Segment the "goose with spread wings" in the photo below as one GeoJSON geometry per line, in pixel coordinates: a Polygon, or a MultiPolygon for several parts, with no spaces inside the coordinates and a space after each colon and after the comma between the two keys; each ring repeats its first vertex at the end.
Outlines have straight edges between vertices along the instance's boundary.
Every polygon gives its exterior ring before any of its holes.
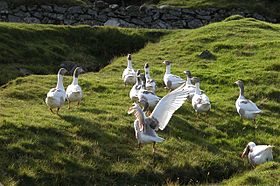
{"type": "Polygon", "coordinates": [[[158,129],[162,130],[166,127],[172,116],[175,111],[180,108],[187,99],[187,95],[185,91],[181,87],[169,93],[160,100],[153,111],[150,116],[147,117],[140,107],[137,103],[133,103],[133,106],[128,109],[128,115],[134,113],[136,119],[134,122],[135,135],[138,142],[140,148],[142,144],[153,143],[153,152],[155,152],[155,143],[164,141],[164,139],[158,136],[156,132],[158,129]]]}

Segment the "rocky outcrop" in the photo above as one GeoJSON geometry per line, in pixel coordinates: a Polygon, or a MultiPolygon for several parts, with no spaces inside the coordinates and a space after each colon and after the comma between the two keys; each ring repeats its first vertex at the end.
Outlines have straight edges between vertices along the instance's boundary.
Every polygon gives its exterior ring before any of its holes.
{"type": "Polygon", "coordinates": [[[26,6],[22,5],[15,8],[9,8],[8,3],[0,0],[0,21],[11,22],[16,22],[51,24],[79,25],[78,24],[115,26],[126,27],[135,27],[148,28],[169,29],[197,28],[210,23],[220,21],[231,15],[239,14],[245,17],[252,17],[257,19],[275,23],[280,21],[276,19],[271,18],[245,10],[236,8],[232,9],[219,9],[215,8],[199,9],[195,10],[191,9],[174,7],[164,5],[159,7],[146,5],[138,6],[132,5],[125,7],[120,6],[116,4],[109,4],[106,2],[99,0],[95,1],[93,5],[85,6],[73,6],[69,7],[53,5],[38,5],[26,6]]]}

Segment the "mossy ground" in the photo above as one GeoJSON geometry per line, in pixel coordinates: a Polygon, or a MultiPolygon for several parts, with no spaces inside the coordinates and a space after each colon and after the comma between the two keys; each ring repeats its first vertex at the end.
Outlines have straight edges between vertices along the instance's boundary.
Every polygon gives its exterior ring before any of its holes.
{"type": "MultiPolygon", "coordinates": [[[[80,108],[66,109],[66,106],[62,108],[60,117],[49,112],[44,102],[47,91],[56,84],[56,75],[34,75],[26,77],[21,77],[9,82],[5,87],[0,90],[0,168],[0,180],[5,185],[127,185],[150,185],[203,184],[207,185],[212,183],[219,184],[238,185],[243,183],[249,185],[272,185],[279,184],[279,174],[280,132],[279,125],[280,101],[279,68],[280,26],[259,21],[235,16],[224,21],[193,30],[177,30],[171,31],[162,36],[158,43],[149,43],[139,51],[132,53],[134,69],[143,69],[144,62],[149,62],[151,67],[151,75],[157,81],[159,97],[168,93],[163,87],[162,80],[165,68],[161,61],[167,59],[173,62],[172,73],[183,76],[183,70],[190,69],[194,76],[201,77],[201,87],[206,93],[212,102],[212,109],[208,118],[203,115],[197,120],[190,103],[186,103],[177,111],[165,131],[160,131],[159,135],[166,139],[163,143],[157,144],[156,156],[152,156],[151,145],[145,145],[140,151],[137,147],[133,127],[134,116],[127,115],[127,110],[131,104],[128,94],[131,87],[124,87],[121,78],[121,74],[126,65],[126,57],[116,57],[112,63],[97,73],[89,73],[81,75],[79,82],[83,89],[85,98],[80,108]],[[253,171],[246,159],[242,160],[239,155],[250,140],[258,144],[271,144],[276,146],[274,150],[275,162],[263,165],[253,171]],[[245,95],[256,103],[263,112],[257,119],[258,129],[250,121],[241,121],[235,109],[235,102],[239,93],[238,88],[233,82],[239,79],[245,80],[245,95]],[[196,56],[206,48],[215,55],[216,59],[210,60],[201,59],[196,56]]],[[[71,77],[67,76],[63,84],[68,85],[71,81],[71,77]]]]}

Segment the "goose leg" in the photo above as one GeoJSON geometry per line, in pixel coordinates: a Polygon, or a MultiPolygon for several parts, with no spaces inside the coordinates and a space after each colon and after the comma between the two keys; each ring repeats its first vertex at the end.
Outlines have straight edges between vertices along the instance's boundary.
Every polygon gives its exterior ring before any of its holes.
{"type": "Polygon", "coordinates": [[[70,109],[70,101],[68,99],[68,109],[70,109]]]}
{"type": "Polygon", "coordinates": [[[257,126],[255,118],[253,121],[255,130],[254,131],[254,137],[256,141],[256,134],[257,126]]]}
{"type": "Polygon", "coordinates": [[[138,148],[141,149],[142,145],[141,147],[141,143],[138,143],[138,148]]]}
{"type": "Polygon", "coordinates": [[[80,104],[80,101],[78,101],[77,105],[79,108],[80,104]]]}
{"type": "Polygon", "coordinates": [[[60,109],[61,108],[57,108],[57,112],[56,112],[58,116],[60,114],[58,113],[60,109]]]}
{"type": "Polygon", "coordinates": [[[55,114],[51,108],[49,108],[52,113],[55,114]]]}
{"type": "Polygon", "coordinates": [[[153,147],[152,145],[153,150],[153,154],[155,154],[155,148],[156,142],[153,142],[153,147]]]}

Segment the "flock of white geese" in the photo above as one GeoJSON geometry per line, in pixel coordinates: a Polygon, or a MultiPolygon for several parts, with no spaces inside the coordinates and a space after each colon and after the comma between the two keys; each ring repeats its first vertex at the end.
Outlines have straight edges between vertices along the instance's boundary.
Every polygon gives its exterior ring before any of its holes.
{"type": "MultiPolygon", "coordinates": [[[[171,73],[171,62],[166,60],[162,63],[166,65],[166,70],[163,79],[166,89],[170,90],[168,94],[161,98],[156,95],[156,81],[150,76],[150,67],[147,62],[144,66],[144,74],[141,74],[140,70],[134,71],[132,64],[132,58],[131,54],[128,54],[127,59],[127,68],[124,69],[122,76],[125,86],[129,85],[133,85],[130,91],[129,96],[133,103],[132,107],[129,107],[128,114],[134,114],[135,118],[134,124],[135,136],[141,149],[142,144],[151,143],[153,144],[153,152],[155,152],[155,144],[158,142],[162,142],[165,140],[156,134],[157,129],[164,130],[171,118],[174,112],[177,110],[187,101],[191,102],[192,106],[196,113],[209,112],[211,108],[211,104],[209,99],[205,92],[200,89],[200,79],[197,77],[192,77],[190,70],[183,71],[186,75],[186,80],[171,73]]],[[[57,86],[49,90],[45,101],[51,112],[55,114],[53,109],[57,109],[56,114],[66,101],[68,102],[68,108],[70,109],[71,102],[77,102],[79,106],[83,96],[82,90],[78,83],[78,77],[83,71],[82,67],[77,67],[73,74],[73,80],[72,82],[65,91],[63,84],[63,75],[68,71],[62,67],[58,72],[57,78],[57,86]]],[[[257,145],[253,142],[249,142],[241,155],[242,158],[247,156],[250,163],[253,166],[269,161],[273,160],[272,151],[273,146],[269,145],[257,145]]],[[[245,98],[244,93],[244,85],[242,81],[238,79],[235,83],[239,86],[240,92],[238,99],[236,101],[236,109],[241,118],[253,120],[255,124],[255,117],[262,111],[250,100],[245,98]]]]}

